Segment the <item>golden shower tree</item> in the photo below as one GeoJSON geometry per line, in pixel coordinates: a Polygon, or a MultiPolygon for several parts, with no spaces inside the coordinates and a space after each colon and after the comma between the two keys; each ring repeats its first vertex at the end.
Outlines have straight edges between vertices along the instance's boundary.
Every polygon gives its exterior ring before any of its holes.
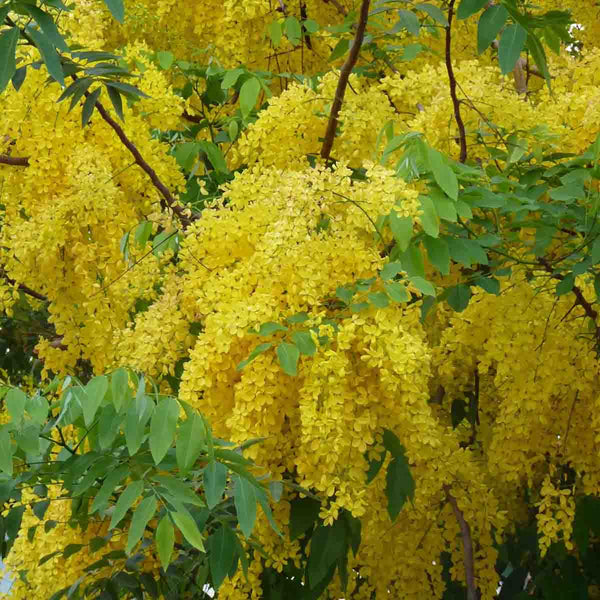
{"type": "Polygon", "coordinates": [[[0,350],[2,417],[0,436],[1,551],[14,580],[12,598],[203,598],[210,587],[221,599],[338,598],[592,598],[600,596],[600,368],[600,236],[600,6],[593,0],[406,0],[207,0],[201,3],[172,0],[0,0],[0,350]]]}

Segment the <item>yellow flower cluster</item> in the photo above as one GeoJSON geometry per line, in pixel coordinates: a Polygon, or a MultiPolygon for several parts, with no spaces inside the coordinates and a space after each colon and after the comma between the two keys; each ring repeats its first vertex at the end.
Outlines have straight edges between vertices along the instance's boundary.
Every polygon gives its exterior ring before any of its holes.
{"type": "Polygon", "coordinates": [[[539,543],[541,555],[544,556],[551,544],[560,540],[564,541],[567,550],[572,550],[574,546],[571,540],[573,528],[573,521],[575,514],[575,503],[570,489],[557,489],[551,479],[550,475],[546,475],[542,484],[541,493],[542,498],[538,505],[537,524],[538,522],[539,543]]]}
{"type": "MultiPolygon", "coordinates": [[[[444,36],[429,30],[419,38],[433,47],[382,80],[350,77],[333,151],[336,168],[311,167],[305,157],[319,153],[339,73],[330,70],[312,87],[294,82],[274,98],[228,153],[230,167],[246,167],[225,189],[225,194],[185,231],[176,260],[169,250],[160,259],[131,239],[126,259],[118,243],[142,221],[151,221],[153,233],[176,226],[160,207],[160,197],[110,127],[96,114],[83,130],[77,114],[56,103],[58,85],[44,85],[46,73],[30,69],[21,92],[3,95],[2,152],[30,158],[27,172],[0,164],[3,217],[0,239],[2,271],[49,298],[50,319],[65,350],[43,339],[37,350],[48,371],[68,373],[82,357],[98,372],[123,363],[163,380],[183,366],[181,398],[207,415],[217,435],[237,442],[264,437],[247,452],[276,479],[290,476],[322,497],[321,519],[331,524],[344,509],[363,520],[361,550],[350,562],[364,582],[349,581],[352,597],[441,598],[444,592],[443,566],[431,558],[449,552],[454,580],[464,581],[461,529],[448,498],[450,493],[473,534],[477,581],[485,599],[495,597],[497,544],[512,525],[527,519],[523,488],[541,490],[538,520],[542,549],[560,538],[570,545],[574,505],[573,491],[558,489],[552,465],[569,464],[581,477],[581,493],[600,494],[600,364],[578,327],[585,314],[569,294],[557,298],[546,274],[514,272],[497,296],[476,292],[465,312],[454,313],[442,305],[422,323],[417,305],[341,313],[337,307],[336,288],[375,276],[374,290],[382,290],[379,272],[391,233],[375,231],[377,218],[394,210],[420,224],[418,191],[380,164],[383,126],[393,123],[395,134],[418,130],[441,151],[457,157],[456,130],[443,56],[444,36]],[[394,430],[404,446],[416,484],[415,498],[390,524],[383,474],[366,486],[367,458],[376,458],[383,448],[382,429],[394,430]],[[318,352],[300,358],[297,377],[284,374],[274,347],[297,331],[310,331],[318,352]],[[477,394],[479,422],[451,426],[452,403],[477,394]],[[262,339],[250,330],[270,320],[289,327],[262,339]],[[274,344],[240,371],[237,367],[259,343],[274,344]],[[290,324],[288,317],[306,312],[307,322],[290,324]],[[355,167],[365,167],[365,181],[351,177],[355,167]]],[[[328,34],[314,44],[315,53],[285,41],[275,50],[266,34],[269,23],[287,18],[269,0],[185,2],[170,0],[128,2],[126,25],[106,27],[106,12],[99,2],[82,0],[67,23],[74,39],[94,48],[124,47],[125,58],[139,78],[135,83],[152,97],[126,106],[125,132],[171,190],[182,190],[185,182],[166,145],[148,135],[151,128],[177,129],[186,103],[172,93],[167,77],[148,60],[148,54],[163,49],[190,61],[216,56],[224,65],[312,73],[324,68],[334,39],[328,34]]],[[[600,26],[587,18],[597,10],[593,0],[543,0],[544,10],[570,5],[583,24],[584,55],[551,57],[553,96],[531,79],[528,97],[517,94],[511,76],[502,77],[491,49],[478,59],[475,46],[476,18],[454,22],[453,59],[472,160],[485,157],[477,139],[491,139],[492,123],[530,141],[530,148],[558,146],[565,152],[585,149],[600,127],[600,52],[592,47],[600,26]]],[[[62,525],[28,543],[25,532],[38,521],[28,508],[9,567],[29,566],[31,583],[43,592],[79,577],[83,563],[53,559],[37,570],[39,557],[82,536],[62,525]]],[[[255,532],[270,558],[263,565],[279,570],[299,560],[301,542],[278,538],[262,515],[255,532]]],[[[246,580],[240,572],[221,586],[220,595],[230,600],[260,599],[261,559],[257,553],[246,580]]],[[[336,4],[348,11],[353,3],[306,0],[306,15],[323,26],[341,22],[336,4]]],[[[274,508],[275,520],[285,528],[295,495],[288,491],[274,508]]],[[[13,286],[1,284],[0,309],[9,315],[15,292],[13,286]]],[[[65,521],[64,503],[52,502],[47,518],[65,521]]],[[[584,297],[594,298],[587,282],[577,280],[584,297]]],[[[336,580],[329,589],[332,598],[344,597],[336,580]]],[[[286,3],[291,14],[300,17],[299,3],[286,3]]],[[[455,265],[445,284],[463,276],[455,265]]],[[[19,582],[14,598],[31,595],[19,582]]]]}

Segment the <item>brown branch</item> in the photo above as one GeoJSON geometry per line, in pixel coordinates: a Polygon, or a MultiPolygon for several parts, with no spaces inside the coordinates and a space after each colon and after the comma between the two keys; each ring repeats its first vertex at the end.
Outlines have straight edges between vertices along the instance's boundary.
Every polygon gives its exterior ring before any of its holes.
{"type": "Polygon", "coordinates": [[[357,61],[364,36],[368,19],[370,0],[362,0],[362,4],[353,44],[348,57],[341,69],[340,75],[337,86],[321,151],[321,157],[328,161],[332,149],[338,122],[338,118],[343,102],[350,75],[357,61]]]}
{"type": "Polygon", "coordinates": [[[188,121],[199,124],[203,120],[202,117],[188,113],[187,111],[183,111],[182,118],[188,121]]]}
{"type": "MultiPolygon", "coordinates": [[[[582,307],[587,317],[589,317],[595,323],[595,338],[600,345],[600,326],[597,325],[598,313],[593,307],[591,303],[586,299],[581,289],[577,285],[573,285],[572,291],[577,299],[575,304],[582,307]]],[[[555,273],[554,270],[548,260],[542,257],[538,261],[541,266],[543,266],[544,270],[549,273],[552,278],[561,281],[566,277],[559,273],[555,273]]]]}
{"type": "Polygon", "coordinates": [[[460,528],[463,543],[465,574],[467,589],[467,596],[468,600],[479,600],[480,596],[475,580],[475,576],[472,538],[470,528],[464,517],[463,513],[458,506],[457,501],[451,493],[448,486],[444,486],[448,501],[451,506],[460,528]]]}
{"type": "Polygon", "coordinates": [[[15,157],[8,155],[4,154],[0,154],[0,164],[4,164],[14,166],[19,166],[28,167],[30,163],[28,157],[15,157]]]}
{"type": "Polygon", "coordinates": [[[460,104],[456,92],[456,80],[453,69],[451,58],[451,30],[454,11],[455,0],[450,0],[448,11],[448,25],[446,28],[445,51],[445,60],[450,86],[450,93],[454,109],[454,114],[459,132],[460,150],[459,162],[464,163],[467,157],[467,148],[465,127],[462,118],[460,110],[460,104]]]}
{"type": "MultiPolygon", "coordinates": [[[[115,132],[123,144],[130,152],[133,156],[137,165],[148,175],[154,186],[162,194],[161,205],[164,210],[171,209],[178,217],[184,229],[192,223],[193,219],[186,215],[184,207],[179,206],[169,190],[160,179],[157,174],[144,159],[137,148],[127,136],[121,127],[108,113],[102,104],[97,100],[95,106],[103,119],[115,132]]],[[[90,93],[86,91],[85,96],[89,97],[90,93]]]]}
{"type": "MultiPolygon", "coordinates": [[[[18,289],[23,292],[23,293],[41,301],[46,302],[50,301],[45,296],[23,284],[18,284],[18,289]]],[[[17,282],[13,279],[9,278],[5,273],[1,272],[0,274],[7,283],[14,286],[17,282]]]]}
{"type": "Polygon", "coordinates": [[[323,0],[325,4],[326,3],[330,3],[345,17],[346,17],[348,13],[347,12],[343,6],[336,0],[323,0]]]}

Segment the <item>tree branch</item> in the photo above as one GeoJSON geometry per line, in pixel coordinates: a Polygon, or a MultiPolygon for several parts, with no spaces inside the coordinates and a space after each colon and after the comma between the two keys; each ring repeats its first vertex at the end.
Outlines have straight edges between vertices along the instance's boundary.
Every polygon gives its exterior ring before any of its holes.
{"type": "Polygon", "coordinates": [[[49,302],[48,298],[36,291],[23,284],[18,284],[15,280],[10,278],[2,271],[0,271],[0,274],[7,283],[11,285],[18,285],[18,289],[27,295],[44,302],[49,302]]]}
{"type": "Polygon", "coordinates": [[[331,3],[338,11],[341,14],[345,17],[347,16],[347,12],[343,6],[336,0],[323,0],[325,4],[326,3],[331,3]]]}
{"type": "Polygon", "coordinates": [[[454,109],[455,120],[459,131],[460,153],[459,162],[464,163],[467,157],[467,148],[465,127],[462,118],[460,110],[460,104],[456,92],[456,80],[453,69],[451,58],[451,30],[454,11],[455,0],[450,0],[448,11],[448,25],[446,28],[445,51],[445,57],[446,67],[449,79],[450,87],[450,93],[454,109]]]}
{"type": "MultiPolygon", "coordinates": [[[[576,298],[575,304],[582,307],[587,317],[588,317],[595,323],[595,336],[596,340],[600,345],[600,327],[597,323],[598,313],[593,307],[591,303],[586,299],[581,289],[577,285],[573,285],[572,291],[576,298]]],[[[559,273],[555,273],[554,270],[548,260],[543,257],[539,259],[539,264],[543,266],[544,270],[550,274],[551,278],[561,281],[566,277],[559,273]]]]}
{"type": "MultiPolygon", "coordinates": [[[[162,195],[161,205],[163,209],[171,209],[178,217],[184,229],[192,223],[193,219],[187,216],[183,207],[179,206],[169,190],[160,179],[157,174],[144,159],[137,148],[127,136],[122,128],[108,113],[102,104],[97,100],[95,106],[103,119],[115,132],[123,144],[130,152],[133,156],[137,165],[148,175],[153,184],[162,195]]],[[[85,91],[86,98],[91,94],[85,91]]]]}
{"type": "Polygon", "coordinates": [[[18,166],[29,167],[29,157],[15,157],[8,155],[4,154],[0,154],[0,164],[4,164],[14,166],[18,166]]]}
{"type": "Polygon", "coordinates": [[[343,101],[350,74],[356,63],[359,55],[367,24],[370,0],[362,0],[362,4],[353,44],[347,59],[342,67],[335,94],[321,151],[321,157],[328,161],[332,149],[338,122],[338,117],[343,101]]]}
{"type": "Polygon", "coordinates": [[[467,596],[468,600],[479,600],[480,596],[479,591],[475,582],[475,576],[473,552],[473,545],[470,528],[468,524],[465,520],[462,512],[458,506],[457,502],[453,495],[450,493],[449,486],[444,486],[448,501],[452,508],[460,528],[463,542],[464,557],[465,575],[467,587],[467,596]]]}

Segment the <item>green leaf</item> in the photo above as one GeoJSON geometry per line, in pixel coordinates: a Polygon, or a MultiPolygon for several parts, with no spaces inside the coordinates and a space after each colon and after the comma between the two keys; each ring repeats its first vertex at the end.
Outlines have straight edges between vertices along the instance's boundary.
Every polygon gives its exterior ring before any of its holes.
{"type": "Polygon", "coordinates": [[[115,81],[111,81],[106,83],[107,86],[113,87],[119,90],[126,95],[131,97],[151,98],[149,96],[134,86],[121,82],[115,81]]]}
{"type": "Polygon", "coordinates": [[[472,294],[469,286],[464,284],[460,284],[450,288],[447,292],[446,299],[449,305],[457,312],[462,312],[468,305],[472,294]]]}
{"type": "Polygon", "coordinates": [[[157,501],[156,496],[152,495],[143,499],[134,511],[129,528],[127,542],[125,550],[127,554],[131,554],[132,550],[143,536],[146,526],[156,512],[157,506],[157,501]]]}
{"type": "Polygon", "coordinates": [[[388,280],[393,279],[396,275],[402,271],[402,267],[401,263],[397,262],[388,262],[383,268],[380,273],[380,277],[384,280],[388,280]]]}
{"type": "Polygon", "coordinates": [[[87,125],[92,115],[97,100],[101,93],[102,88],[98,87],[92,92],[88,94],[84,103],[82,110],[82,126],[87,125]]]}
{"type": "Polygon", "coordinates": [[[415,9],[425,12],[435,21],[445,27],[449,26],[448,25],[448,21],[444,13],[441,9],[434,5],[426,3],[419,3],[415,5],[415,9]]]}
{"type": "Polygon", "coordinates": [[[465,19],[476,13],[488,4],[488,0],[462,0],[458,8],[457,13],[457,19],[465,19]]]}
{"type": "Polygon", "coordinates": [[[387,282],[383,284],[386,292],[393,301],[400,303],[406,302],[410,299],[410,295],[405,285],[399,282],[387,282]]]}
{"type": "Polygon", "coordinates": [[[283,26],[287,37],[290,42],[293,46],[299,45],[301,38],[301,25],[297,18],[293,16],[290,16],[285,19],[283,26]]]}
{"type": "Polygon", "coordinates": [[[172,500],[178,503],[189,504],[195,506],[204,507],[205,504],[201,496],[195,492],[193,488],[197,486],[196,482],[184,481],[168,474],[157,474],[152,477],[152,480],[158,483],[166,491],[162,494],[170,501],[172,500]]]}
{"type": "Polygon", "coordinates": [[[113,511],[110,524],[109,529],[114,529],[121,521],[127,512],[131,507],[135,501],[141,494],[144,488],[144,483],[141,479],[130,483],[122,493],[118,499],[113,511]]]}
{"type": "Polygon", "coordinates": [[[257,346],[246,359],[242,361],[237,365],[236,370],[240,371],[262,353],[271,348],[273,344],[270,342],[264,343],[257,346]]]}
{"type": "Polygon", "coordinates": [[[111,394],[114,407],[117,412],[120,411],[124,401],[130,392],[128,387],[129,377],[127,371],[122,368],[118,368],[111,376],[111,394]]]}
{"type": "Polygon", "coordinates": [[[396,519],[407,499],[414,498],[415,484],[406,459],[403,454],[394,458],[388,465],[386,477],[386,486],[385,491],[388,502],[388,512],[392,521],[396,519]]]}
{"type": "Polygon", "coordinates": [[[67,52],[69,49],[63,37],[59,32],[51,16],[47,13],[43,11],[33,4],[29,4],[24,7],[34,19],[42,31],[55,48],[63,52],[67,52]]]}
{"type": "Polygon", "coordinates": [[[257,514],[256,508],[257,500],[255,492],[255,487],[247,480],[237,475],[233,477],[235,487],[234,490],[234,499],[239,526],[246,538],[249,538],[254,528],[257,514]]]}
{"type": "Polygon", "coordinates": [[[257,334],[261,336],[268,336],[278,331],[287,331],[288,328],[278,323],[274,322],[266,322],[261,324],[257,334]]]}
{"type": "Polygon", "coordinates": [[[64,549],[62,553],[63,555],[63,559],[67,559],[81,550],[84,546],[85,545],[79,544],[68,544],[64,549]]]}
{"type": "Polygon", "coordinates": [[[527,32],[520,24],[511,24],[503,32],[500,39],[498,51],[498,59],[502,74],[506,74],[513,70],[518,59],[524,47],[527,36],[527,32]]]}
{"type": "Polygon", "coordinates": [[[294,343],[297,347],[300,353],[305,355],[312,356],[316,353],[317,348],[315,343],[309,331],[297,331],[292,334],[292,339],[294,343]]]}
{"type": "Polygon", "coordinates": [[[424,277],[425,275],[425,271],[424,262],[420,247],[416,244],[411,244],[405,253],[403,253],[400,258],[404,269],[409,277],[415,276],[424,277]]]}
{"type": "Polygon", "coordinates": [[[221,173],[228,173],[229,171],[223,154],[217,145],[208,141],[201,141],[197,143],[200,150],[204,152],[215,170],[221,173]]]}
{"type": "Polygon", "coordinates": [[[114,109],[118,117],[123,121],[124,121],[123,107],[121,95],[117,89],[113,87],[107,85],[106,89],[114,109]]]}
{"type": "Polygon", "coordinates": [[[173,64],[175,60],[174,56],[171,52],[167,51],[159,51],[156,56],[160,67],[164,70],[170,69],[173,64]]]}
{"type": "Polygon", "coordinates": [[[435,287],[428,281],[422,277],[418,276],[414,276],[410,278],[411,283],[420,291],[425,295],[434,296],[436,295],[435,287]]]}
{"type": "Polygon", "coordinates": [[[37,455],[40,451],[40,426],[30,426],[24,428],[16,434],[16,439],[18,446],[28,454],[31,455],[37,455]]]}
{"type": "Polygon", "coordinates": [[[450,268],[450,254],[447,242],[441,238],[434,238],[426,236],[424,240],[424,244],[428,255],[429,260],[433,266],[435,266],[442,275],[448,275],[450,268]]]}
{"type": "Polygon", "coordinates": [[[404,252],[408,247],[412,238],[413,232],[413,223],[411,217],[400,217],[396,211],[392,210],[389,215],[388,223],[393,234],[396,242],[400,250],[404,252]]]}
{"type": "Polygon", "coordinates": [[[349,48],[349,40],[345,38],[341,38],[338,42],[331,53],[328,59],[328,62],[332,62],[340,58],[345,55],[349,48]]]}
{"type": "Polygon", "coordinates": [[[108,380],[106,376],[97,376],[90,380],[84,389],[85,392],[82,407],[86,427],[90,427],[93,421],[97,411],[105,396],[108,389],[108,380]]]}
{"type": "Polygon", "coordinates": [[[148,241],[152,232],[152,223],[148,221],[141,221],[135,229],[134,237],[136,242],[140,247],[144,247],[148,241]]]}
{"type": "Polygon", "coordinates": [[[385,308],[389,305],[389,301],[387,295],[382,292],[373,292],[368,294],[368,298],[371,303],[376,307],[381,309],[385,308]]]}
{"type": "Polygon", "coordinates": [[[284,372],[292,376],[297,375],[297,365],[300,355],[300,351],[296,345],[285,342],[281,342],[277,347],[276,352],[281,366],[284,372]]]}
{"type": "Polygon", "coordinates": [[[447,162],[447,159],[439,152],[432,148],[428,148],[428,158],[429,166],[436,182],[443,191],[451,198],[456,201],[458,197],[458,181],[454,172],[447,162]]]}
{"type": "Polygon", "coordinates": [[[207,543],[209,547],[210,559],[210,566],[213,585],[216,591],[220,586],[229,572],[233,564],[234,556],[236,545],[234,533],[228,525],[223,524],[217,531],[210,536],[207,543]]]}
{"type": "Polygon", "coordinates": [[[12,458],[13,454],[13,448],[9,432],[7,426],[0,426],[0,470],[5,473],[10,477],[12,477],[13,471],[13,462],[12,458]]]}
{"type": "Polygon", "coordinates": [[[290,509],[290,516],[289,533],[291,542],[303,534],[317,521],[319,514],[321,505],[319,501],[308,497],[301,498],[297,497],[291,502],[290,509]]]}
{"type": "Polygon", "coordinates": [[[26,30],[36,45],[45,64],[49,75],[53,78],[64,88],[64,75],[60,59],[52,43],[42,31],[36,29],[30,25],[25,28],[26,30]]]}
{"type": "Polygon", "coordinates": [[[569,273],[556,285],[556,295],[561,296],[566,294],[570,292],[573,288],[575,282],[575,278],[573,273],[569,273]]]}
{"type": "MultiPolygon", "coordinates": [[[[69,91],[69,95],[71,95],[71,102],[69,108],[69,112],[75,107],[80,100],[83,95],[91,85],[94,81],[92,78],[86,77],[78,80],[63,92],[63,94],[56,102],[60,101],[63,96],[69,91]]],[[[123,252],[123,247],[120,251],[123,252]]],[[[128,236],[128,233],[124,235],[128,236]]]]}
{"type": "Polygon", "coordinates": [[[330,526],[320,526],[315,529],[311,539],[311,549],[308,561],[307,570],[310,588],[313,589],[326,577],[332,565],[347,551],[346,538],[346,534],[342,519],[338,519],[330,526]]]}
{"type": "Polygon", "coordinates": [[[157,547],[158,553],[162,568],[166,571],[171,559],[174,547],[175,539],[175,534],[173,525],[168,515],[163,516],[158,525],[155,532],[155,542],[157,547]]]}
{"type": "Polygon", "coordinates": [[[404,446],[403,446],[398,437],[392,430],[385,428],[383,431],[383,445],[386,450],[394,457],[404,456],[405,452],[404,446]]]}
{"type": "Polygon", "coordinates": [[[274,47],[277,48],[281,41],[283,34],[283,24],[278,21],[274,21],[269,24],[268,28],[269,36],[274,47]]]}
{"type": "Polygon", "coordinates": [[[243,83],[241,87],[239,99],[241,112],[244,118],[247,118],[255,107],[258,99],[261,87],[257,78],[253,77],[243,83]]]}
{"type": "Polygon", "coordinates": [[[93,513],[106,507],[111,496],[117,486],[129,473],[129,466],[123,465],[109,472],[104,480],[100,489],[93,501],[90,512],[93,513]]]}
{"type": "MultiPolygon", "coordinates": [[[[12,77],[11,81],[15,91],[19,91],[26,77],[27,71],[27,64],[17,69],[12,77]]],[[[2,91],[0,88],[0,93],[2,91]]]]}
{"type": "Polygon", "coordinates": [[[187,511],[185,512],[178,511],[171,513],[171,515],[175,523],[184,536],[188,543],[200,551],[205,552],[204,541],[196,523],[191,515],[187,511]]]}
{"type": "Polygon", "coordinates": [[[160,401],[157,406],[151,419],[149,445],[154,462],[158,465],[164,457],[171,446],[173,442],[179,413],[179,406],[174,397],[167,397],[160,401]]]}
{"type": "Polygon", "coordinates": [[[34,422],[39,425],[43,425],[48,417],[49,407],[48,401],[42,396],[36,394],[26,400],[26,410],[29,414],[34,422]]]}
{"type": "Polygon", "coordinates": [[[112,15],[119,23],[123,23],[125,14],[124,4],[123,0],[104,0],[105,3],[112,15]]]}
{"type": "Polygon", "coordinates": [[[422,213],[419,218],[420,218],[421,224],[425,232],[431,237],[436,238],[439,236],[439,220],[435,205],[431,197],[427,196],[420,196],[422,213]]]}
{"type": "Polygon", "coordinates": [[[354,289],[350,289],[344,286],[339,286],[341,287],[336,288],[336,296],[346,304],[350,304],[354,295],[357,291],[354,289]]]}
{"type": "Polygon", "coordinates": [[[21,390],[17,388],[11,388],[6,395],[5,398],[6,407],[13,423],[18,425],[22,420],[27,400],[26,394],[21,390]]]}
{"type": "Polygon", "coordinates": [[[226,487],[227,475],[227,467],[221,463],[214,460],[212,460],[205,466],[203,473],[203,479],[207,505],[209,509],[214,508],[221,500],[226,487]]]}
{"type": "Polygon", "coordinates": [[[15,56],[17,43],[20,36],[19,27],[13,27],[0,33],[0,93],[2,93],[15,73],[16,71],[16,61],[15,56]]]}
{"type": "Polygon", "coordinates": [[[165,230],[156,235],[152,242],[154,256],[159,256],[164,252],[170,248],[175,254],[179,249],[178,230],[171,231],[165,230]]]}
{"type": "Polygon", "coordinates": [[[307,19],[303,21],[303,25],[305,29],[309,34],[313,34],[317,32],[320,28],[319,24],[315,21],[311,19],[307,19]]]}
{"type": "Polygon", "coordinates": [[[401,25],[411,34],[414,36],[418,36],[420,31],[420,23],[418,18],[414,12],[402,9],[397,11],[399,16],[401,25]]]}
{"type": "Polygon", "coordinates": [[[476,285],[480,287],[490,294],[499,295],[500,291],[500,283],[497,279],[490,277],[481,277],[472,282],[476,285]]]}
{"type": "Polygon", "coordinates": [[[186,474],[193,466],[206,445],[204,424],[201,418],[197,414],[193,414],[179,426],[178,437],[176,447],[176,458],[179,469],[182,475],[186,474]]]}
{"type": "Polygon", "coordinates": [[[508,16],[508,12],[502,4],[497,4],[489,7],[483,12],[479,20],[478,27],[478,53],[480,54],[488,48],[494,40],[506,22],[508,16]]]}
{"type": "Polygon", "coordinates": [[[151,417],[154,410],[154,402],[148,399],[142,395],[143,402],[131,402],[127,412],[125,426],[125,433],[126,443],[130,456],[135,455],[139,449],[144,439],[146,426],[151,417]]]}

